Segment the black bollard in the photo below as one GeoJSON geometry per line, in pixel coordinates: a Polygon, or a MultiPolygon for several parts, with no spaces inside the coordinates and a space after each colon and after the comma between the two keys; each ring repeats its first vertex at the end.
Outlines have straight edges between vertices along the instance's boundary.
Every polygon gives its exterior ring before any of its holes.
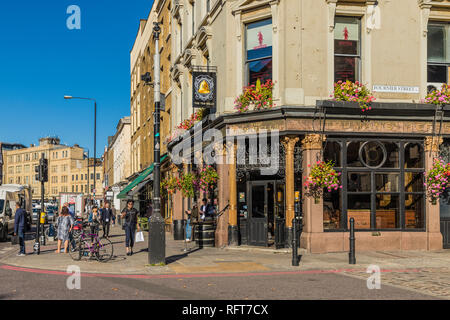
{"type": "Polygon", "coordinates": [[[350,243],[349,262],[349,264],[356,264],[355,249],[355,243],[354,224],[354,218],[350,218],[350,235],[349,239],[350,243]]]}
{"type": "Polygon", "coordinates": [[[292,266],[299,266],[298,249],[297,251],[298,246],[297,241],[297,225],[295,217],[292,221],[292,255],[293,253],[292,260],[292,266]]]}

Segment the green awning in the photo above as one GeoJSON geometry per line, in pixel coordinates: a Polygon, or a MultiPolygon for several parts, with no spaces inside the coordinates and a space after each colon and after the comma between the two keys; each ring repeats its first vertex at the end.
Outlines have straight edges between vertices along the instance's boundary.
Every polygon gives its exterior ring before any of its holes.
{"type": "MultiPolygon", "coordinates": [[[[119,193],[117,197],[118,199],[122,199],[126,198],[128,193],[145,179],[153,172],[154,168],[154,163],[147,168],[133,181],[119,193]]],[[[164,162],[162,161],[167,157],[167,153],[160,158],[160,162],[164,162]]]]}

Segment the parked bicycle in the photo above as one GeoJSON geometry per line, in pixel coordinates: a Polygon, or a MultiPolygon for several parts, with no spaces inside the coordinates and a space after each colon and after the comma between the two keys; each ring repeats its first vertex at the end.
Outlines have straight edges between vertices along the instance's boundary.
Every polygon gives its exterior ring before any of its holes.
{"type": "MultiPolygon", "coordinates": [[[[104,238],[99,238],[97,234],[87,234],[83,228],[80,235],[78,236],[77,240],[73,239],[76,242],[74,250],[69,250],[71,256],[73,260],[78,261],[85,257],[92,258],[96,258],[100,262],[106,262],[110,260],[113,256],[113,246],[112,242],[108,239],[104,238]]],[[[84,228],[88,224],[83,223],[84,228]]]]}

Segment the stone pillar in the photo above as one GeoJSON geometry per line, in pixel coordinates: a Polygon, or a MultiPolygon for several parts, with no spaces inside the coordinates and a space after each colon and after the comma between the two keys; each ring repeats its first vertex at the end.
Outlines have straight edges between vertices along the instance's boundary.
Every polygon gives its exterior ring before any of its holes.
{"type": "MultiPolygon", "coordinates": [[[[217,159],[217,172],[219,176],[218,187],[218,211],[223,210],[229,202],[228,167],[225,160],[226,154],[225,149],[222,144],[222,146],[216,148],[216,153],[220,159],[217,159]]],[[[229,214],[229,210],[225,210],[219,218],[218,216],[215,242],[216,240],[216,247],[222,247],[228,245],[228,236],[229,214]]]]}
{"type": "MultiPolygon", "coordinates": [[[[319,203],[315,203],[315,199],[310,197],[305,197],[303,194],[303,202],[302,206],[303,210],[303,222],[304,226],[300,242],[301,243],[301,247],[307,249],[308,252],[325,252],[322,234],[323,232],[323,198],[320,199],[319,203]]],[[[303,172],[303,183],[311,172],[311,167],[316,164],[322,148],[322,137],[318,134],[309,134],[302,140],[303,150],[302,160],[303,172]]]]}
{"type": "Polygon", "coordinates": [[[237,212],[237,193],[236,170],[236,145],[234,141],[226,145],[227,159],[228,166],[229,196],[229,208],[228,245],[233,246],[238,245],[239,240],[238,237],[237,212]]]}
{"type": "Polygon", "coordinates": [[[299,139],[298,137],[290,137],[288,136],[283,138],[282,142],[286,153],[285,176],[286,186],[285,184],[286,192],[285,190],[286,204],[285,216],[286,234],[286,243],[287,247],[292,247],[292,221],[295,215],[295,185],[294,162],[294,153],[295,145],[299,139]]]}
{"type": "MultiPolygon", "coordinates": [[[[426,216],[427,245],[427,250],[441,250],[443,247],[443,242],[442,235],[440,231],[440,204],[438,200],[435,206],[427,199],[426,202],[426,208],[425,212],[426,216]]],[[[425,166],[426,174],[431,169],[433,165],[433,161],[438,155],[439,150],[439,146],[443,141],[442,137],[432,137],[430,136],[425,138],[425,143],[424,147],[425,153],[425,166]]]]}

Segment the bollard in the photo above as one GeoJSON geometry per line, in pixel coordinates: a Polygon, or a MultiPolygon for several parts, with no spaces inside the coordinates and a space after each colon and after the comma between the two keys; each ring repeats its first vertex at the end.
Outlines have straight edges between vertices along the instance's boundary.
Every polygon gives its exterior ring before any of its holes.
{"type": "Polygon", "coordinates": [[[292,266],[299,266],[299,260],[297,248],[298,248],[297,239],[297,223],[295,217],[292,221],[292,256],[292,266]]]}
{"type": "Polygon", "coordinates": [[[354,218],[350,218],[350,235],[349,239],[350,243],[349,262],[349,264],[356,264],[355,249],[355,243],[354,224],[354,218]]]}

